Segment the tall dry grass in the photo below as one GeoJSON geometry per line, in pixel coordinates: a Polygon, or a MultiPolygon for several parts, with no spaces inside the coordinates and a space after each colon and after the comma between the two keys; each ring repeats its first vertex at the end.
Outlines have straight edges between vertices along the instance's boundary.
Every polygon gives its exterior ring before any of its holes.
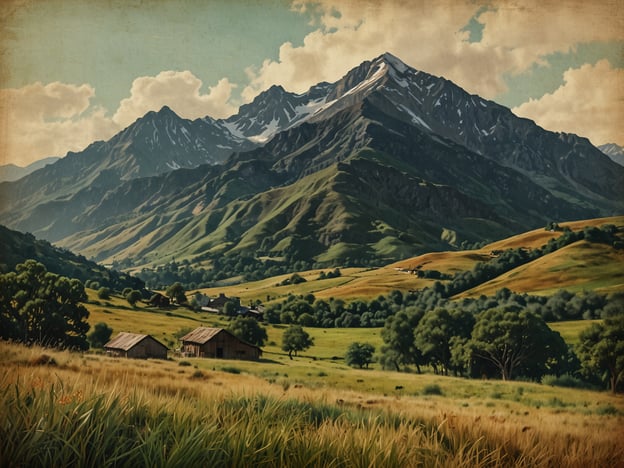
{"type": "Polygon", "coordinates": [[[257,377],[194,369],[169,361],[135,361],[30,348],[0,342],[0,462],[0,466],[293,466],[466,466],[617,466],[624,458],[621,415],[578,414],[517,406],[488,408],[463,407],[455,400],[442,397],[393,397],[350,391],[271,384],[257,377]]]}

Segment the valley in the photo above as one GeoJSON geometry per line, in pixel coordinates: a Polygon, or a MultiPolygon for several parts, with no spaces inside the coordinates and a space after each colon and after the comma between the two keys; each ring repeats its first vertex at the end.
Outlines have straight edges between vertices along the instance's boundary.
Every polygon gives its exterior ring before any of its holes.
{"type": "Polygon", "coordinates": [[[168,106],[144,114],[116,134],[0,185],[0,465],[31,466],[541,466],[618,466],[624,458],[622,378],[624,287],[624,169],[617,144],[598,149],[584,136],[547,130],[496,103],[468,92],[446,78],[412,68],[388,52],[360,63],[334,82],[320,82],[297,94],[274,84],[226,118],[182,118],[168,106]],[[180,338],[199,327],[219,328],[263,355],[257,360],[190,357],[180,338]],[[167,348],[167,359],[118,359],[105,343],[121,332],[148,335],[167,348]]]}

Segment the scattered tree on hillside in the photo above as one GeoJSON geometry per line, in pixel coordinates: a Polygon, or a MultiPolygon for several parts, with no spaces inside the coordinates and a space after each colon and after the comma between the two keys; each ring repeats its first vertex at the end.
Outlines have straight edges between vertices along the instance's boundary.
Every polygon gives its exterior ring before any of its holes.
{"type": "Polygon", "coordinates": [[[260,347],[263,346],[268,337],[266,329],[260,325],[256,319],[252,317],[237,317],[231,324],[228,329],[229,331],[242,340],[260,347]]]}
{"type": "Polygon", "coordinates": [[[624,379],[624,313],[619,315],[605,319],[603,323],[594,323],[580,334],[580,343],[577,350],[583,370],[589,376],[594,375],[601,376],[607,373],[611,390],[614,394],[624,379]]]}
{"type": "Polygon", "coordinates": [[[42,264],[33,260],[29,260],[16,266],[16,271],[0,275],[0,338],[13,340],[25,343],[80,349],[88,349],[86,334],[90,328],[86,320],[90,314],[82,304],[88,300],[83,285],[78,279],[71,279],[47,272],[46,267],[42,264]]]}
{"type": "Polygon", "coordinates": [[[369,364],[373,362],[373,357],[375,350],[374,346],[368,343],[353,342],[348,348],[345,355],[345,361],[348,366],[357,366],[361,368],[365,366],[368,368],[369,364]]]}
{"type": "Polygon", "coordinates": [[[142,298],[142,295],[140,291],[136,290],[132,290],[127,293],[125,297],[128,303],[133,307],[135,307],[136,303],[142,298]]]}
{"type": "Polygon", "coordinates": [[[292,325],[287,329],[285,330],[282,340],[282,350],[287,351],[290,359],[292,358],[293,351],[296,357],[298,352],[299,351],[304,351],[313,345],[313,340],[307,332],[299,325],[292,325]]]}
{"type": "Polygon", "coordinates": [[[516,371],[521,370],[523,375],[537,379],[547,373],[557,373],[559,364],[566,356],[568,351],[565,343],[558,332],[551,330],[545,322],[538,316],[525,310],[519,312],[517,308],[494,309],[483,312],[478,316],[472,332],[471,345],[473,358],[485,360],[495,366],[499,371],[503,380],[512,380],[516,371]]]}
{"type": "Polygon", "coordinates": [[[106,323],[100,322],[95,325],[92,332],[88,336],[88,340],[92,348],[101,348],[109,341],[113,331],[106,323]]]}
{"type": "Polygon", "coordinates": [[[98,298],[101,299],[106,300],[110,299],[111,290],[107,287],[102,287],[98,289],[98,298]]]}
{"type": "Polygon", "coordinates": [[[172,302],[179,304],[185,304],[187,301],[184,288],[180,282],[176,282],[168,287],[165,294],[169,297],[172,302]]]}

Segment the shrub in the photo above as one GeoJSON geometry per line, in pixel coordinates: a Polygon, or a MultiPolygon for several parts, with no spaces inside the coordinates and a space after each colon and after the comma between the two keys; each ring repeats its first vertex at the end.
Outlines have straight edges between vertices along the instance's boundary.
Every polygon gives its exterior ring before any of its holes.
{"type": "Polygon", "coordinates": [[[422,391],[423,395],[443,395],[443,392],[440,386],[436,384],[431,384],[425,386],[422,391]]]}
{"type": "Polygon", "coordinates": [[[552,386],[572,388],[588,388],[592,387],[585,382],[578,378],[568,374],[559,376],[547,375],[542,378],[542,384],[552,386]]]}
{"type": "Polygon", "coordinates": [[[231,366],[226,366],[221,368],[221,369],[223,372],[227,372],[233,374],[240,374],[241,372],[242,371],[238,368],[231,366]]]}
{"type": "Polygon", "coordinates": [[[98,298],[101,299],[106,300],[110,298],[111,291],[110,288],[106,287],[100,287],[98,291],[98,298]]]}
{"type": "Polygon", "coordinates": [[[596,411],[596,414],[601,415],[618,415],[619,413],[618,409],[616,408],[612,405],[610,404],[605,405],[607,406],[603,406],[599,407],[596,411]]]}
{"type": "Polygon", "coordinates": [[[189,361],[181,361],[177,364],[180,366],[184,367],[188,367],[192,365],[189,361]]]}

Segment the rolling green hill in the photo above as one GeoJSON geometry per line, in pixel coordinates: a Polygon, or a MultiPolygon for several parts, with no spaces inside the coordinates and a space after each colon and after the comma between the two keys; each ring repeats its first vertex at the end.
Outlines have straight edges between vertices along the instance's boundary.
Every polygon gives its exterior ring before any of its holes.
{"type": "MultiPolygon", "coordinates": [[[[284,298],[291,294],[314,294],[317,298],[370,299],[397,289],[404,291],[424,288],[433,284],[436,280],[421,278],[408,272],[419,268],[451,274],[472,269],[479,262],[486,262],[493,258],[492,252],[518,247],[536,248],[561,235],[561,231],[548,231],[542,228],[495,242],[477,250],[436,252],[414,257],[379,268],[364,269],[360,268],[344,269],[340,278],[318,280],[321,269],[300,273],[308,281],[297,285],[278,286],[288,275],[230,286],[220,286],[202,290],[205,294],[214,295],[222,292],[229,296],[238,296],[244,301],[284,298]]],[[[579,241],[514,269],[494,279],[461,294],[460,297],[477,297],[482,294],[492,295],[501,288],[507,288],[515,292],[537,294],[550,294],[561,288],[576,291],[589,290],[603,292],[624,291],[624,251],[604,244],[579,241]]],[[[588,227],[597,227],[611,224],[617,226],[621,234],[624,228],[624,216],[561,223],[560,227],[578,231],[588,227]]]]}
{"type": "Polygon", "coordinates": [[[37,239],[29,233],[22,233],[8,229],[0,224],[0,271],[4,272],[13,270],[17,264],[22,263],[28,259],[33,259],[45,265],[48,271],[60,275],[78,279],[84,282],[88,280],[98,282],[101,286],[105,286],[119,290],[129,287],[133,289],[142,289],[146,286],[141,280],[130,275],[106,268],[94,262],[88,260],[84,257],[54,246],[46,241],[37,239]]]}

